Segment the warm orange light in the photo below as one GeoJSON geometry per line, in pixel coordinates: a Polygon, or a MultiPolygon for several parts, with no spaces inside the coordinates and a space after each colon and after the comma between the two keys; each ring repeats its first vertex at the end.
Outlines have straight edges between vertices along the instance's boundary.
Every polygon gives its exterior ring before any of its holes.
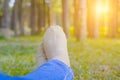
{"type": "Polygon", "coordinates": [[[97,14],[101,14],[103,11],[103,7],[100,3],[98,4],[97,4],[96,8],[96,12],[97,14]]]}
{"type": "Polygon", "coordinates": [[[96,13],[97,15],[104,14],[108,13],[109,11],[109,6],[107,5],[103,6],[102,4],[98,3],[96,6],[96,13]]]}
{"type": "Polygon", "coordinates": [[[104,8],[104,13],[108,13],[109,11],[109,6],[107,4],[104,8]]]}

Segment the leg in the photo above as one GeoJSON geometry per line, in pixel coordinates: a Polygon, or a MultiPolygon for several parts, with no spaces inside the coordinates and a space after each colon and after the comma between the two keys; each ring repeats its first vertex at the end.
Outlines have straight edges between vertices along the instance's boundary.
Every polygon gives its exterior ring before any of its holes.
{"type": "Polygon", "coordinates": [[[44,36],[43,43],[44,48],[46,55],[48,59],[48,60],[57,59],[63,62],[67,65],[70,66],[70,63],[68,55],[67,42],[66,37],[61,27],[59,26],[53,26],[49,28],[46,32],[44,36]]]}
{"type": "Polygon", "coordinates": [[[47,62],[47,58],[45,54],[45,52],[43,48],[43,44],[41,44],[38,48],[37,54],[36,57],[37,65],[38,67],[47,62]]]}
{"type": "Polygon", "coordinates": [[[49,28],[46,32],[44,36],[43,43],[38,49],[37,58],[37,66],[39,66],[44,63],[48,61],[48,60],[57,59],[63,62],[69,66],[70,66],[70,62],[69,60],[67,46],[67,42],[66,37],[61,27],[59,26],[53,26],[49,28]]]}
{"type": "Polygon", "coordinates": [[[58,60],[54,60],[56,59],[52,60],[51,60],[41,66],[37,69],[31,73],[21,78],[32,80],[73,80],[73,75],[74,77],[73,72],[70,67],[69,67],[65,64],[62,62],[58,60]]]}
{"type": "Polygon", "coordinates": [[[37,69],[31,73],[25,76],[25,78],[37,80],[73,80],[73,72],[70,67],[67,66],[70,66],[68,54],[67,47],[67,41],[64,33],[60,27],[58,26],[53,26],[51,27],[46,31],[43,42],[43,48],[46,54],[46,55],[48,62],[44,64],[37,69]]]}
{"type": "Polygon", "coordinates": [[[45,34],[43,44],[44,44],[43,47],[41,47],[39,48],[40,52],[38,56],[42,56],[42,58],[40,58],[40,63],[39,62],[40,67],[29,74],[24,76],[16,77],[7,76],[2,74],[0,74],[0,79],[7,80],[73,80],[73,72],[70,67],[67,66],[70,66],[68,54],[67,49],[67,41],[64,33],[60,27],[58,26],[54,26],[50,28],[49,28],[45,34]],[[43,63],[46,62],[45,56],[46,58],[47,56],[47,60],[50,60],[47,63],[43,64],[43,63]],[[45,50],[45,54],[44,52],[43,50],[45,50]],[[46,52],[46,56],[45,55],[46,52]]]}

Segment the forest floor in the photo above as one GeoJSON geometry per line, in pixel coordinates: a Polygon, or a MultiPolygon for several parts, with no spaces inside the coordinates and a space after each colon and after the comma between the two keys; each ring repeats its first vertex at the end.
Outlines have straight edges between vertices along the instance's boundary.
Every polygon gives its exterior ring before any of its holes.
{"type": "MultiPolygon", "coordinates": [[[[120,40],[118,39],[95,39],[89,39],[85,41],[77,42],[73,39],[69,39],[68,42],[69,53],[72,67],[74,71],[75,75],[75,80],[120,80],[120,40]]],[[[0,40],[0,71],[2,71],[7,74],[12,75],[23,75],[28,73],[35,69],[36,69],[36,56],[37,48],[42,40],[41,37],[35,36],[33,37],[23,37],[13,38],[9,40],[0,40]]]]}

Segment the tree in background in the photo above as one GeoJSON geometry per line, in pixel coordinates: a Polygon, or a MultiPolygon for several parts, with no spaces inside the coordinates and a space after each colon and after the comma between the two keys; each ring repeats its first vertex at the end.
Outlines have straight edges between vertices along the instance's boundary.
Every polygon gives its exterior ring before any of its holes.
{"type": "Polygon", "coordinates": [[[78,41],[80,38],[80,21],[81,23],[80,18],[80,0],[74,0],[74,25],[75,31],[74,29],[75,33],[75,36],[78,41]]]}
{"type": "Polygon", "coordinates": [[[67,0],[62,0],[62,4],[63,14],[63,21],[62,19],[64,31],[67,37],[69,37],[69,25],[70,27],[69,22],[69,1],[67,0]]]}
{"type": "Polygon", "coordinates": [[[81,26],[80,32],[81,30],[80,37],[81,35],[80,39],[82,40],[85,40],[87,36],[87,0],[82,0],[80,1],[81,5],[81,25],[80,28],[81,26]]]}
{"type": "Polygon", "coordinates": [[[2,27],[5,28],[9,28],[10,27],[9,24],[9,0],[4,0],[4,7],[3,11],[4,15],[3,16],[2,27]]]}
{"type": "Polygon", "coordinates": [[[41,31],[41,27],[42,29],[45,25],[46,15],[46,10],[45,12],[46,8],[45,0],[39,0],[37,3],[37,12],[38,10],[37,15],[37,26],[38,26],[37,30],[37,34],[39,34],[41,31]]]}
{"type": "Polygon", "coordinates": [[[20,35],[24,35],[24,25],[23,14],[24,16],[23,4],[24,0],[18,0],[18,12],[19,24],[20,35]]]}
{"type": "Polygon", "coordinates": [[[19,25],[18,12],[18,4],[19,0],[15,0],[15,1],[12,12],[11,21],[11,29],[14,31],[14,35],[17,36],[19,35],[19,31],[18,28],[19,30],[19,25]]]}
{"type": "Polygon", "coordinates": [[[31,4],[30,15],[31,13],[30,18],[30,23],[31,31],[31,35],[35,35],[36,31],[36,2],[35,1],[37,0],[31,0],[31,4]]]}
{"type": "MultiPolygon", "coordinates": [[[[74,33],[73,31],[72,34],[75,33],[75,38],[78,40],[84,40],[88,37],[87,36],[91,38],[99,38],[101,37],[101,33],[103,33],[105,32],[100,30],[104,28],[108,29],[105,31],[109,33],[106,34],[106,36],[113,38],[119,37],[118,36],[120,31],[119,29],[119,25],[118,25],[120,20],[119,13],[119,9],[118,9],[120,5],[119,6],[120,1],[118,0],[75,0],[15,0],[14,6],[9,6],[9,3],[13,0],[0,0],[0,27],[6,29],[6,28],[9,29],[11,28],[14,32],[16,36],[25,35],[27,30],[33,35],[40,34],[41,32],[41,30],[45,30],[48,27],[52,25],[62,25],[67,37],[71,36],[69,30],[73,29],[74,33]],[[106,12],[108,8],[105,7],[106,5],[107,4],[109,8],[108,12],[106,12]],[[74,27],[71,26],[75,25],[74,26],[74,27]],[[31,29],[31,33],[30,31],[31,29]]],[[[2,31],[5,32],[7,31],[2,31]]],[[[1,34],[1,30],[0,32],[1,34]]]]}
{"type": "MultiPolygon", "coordinates": [[[[98,36],[99,30],[98,32],[99,28],[98,30],[99,25],[98,24],[100,22],[97,21],[96,20],[96,16],[97,18],[96,14],[97,6],[96,8],[97,4],[96,6],[96,0],[91,1],[89,0],[88,0],[87,4],[88,8],[87,13],[87,26],[88,30],[87,28],[88,32],[88,37],[93,38],[99,37],[98,36]],[[97,26],[96,27],[96,22],[97,22],[97,26]]],[[[98,16],[99,16],[99,15],[98,14],[98,16]]]]}
{"type": "MultiPolygon", "coordinates": [[[[17,36],[23,35],[21,36],[25,35],[25,30],[23,29],[25,29],[24,25],[25,27],[24,23],[26,22],[26,17],[24,17],[25,11],[25,6],[24,8],[26,2],[23,0],[15,0],[14,5],[11,11],[12,12],[11,19],[11,28],[14,32],[16,37],[17,36]],[[24,6],[23,5],[24,3],[24,6]]],[[[26,16],[30,16],[29,15],[27,12],[28,15],[26,16]]],[[[27,11],[28,11],[28,10],[27,9],[27,11]]]]}
{"type": "Polygon", "coordinates": [[[118,36],[118,6],[119,0],[112,0],[108,3],[110,3],[110,10],[111,8],[109,15],[109,29],[108,36],[111,38],[117,38],[118,36]]]}
{"type": "MultiPolygon", "coordinates": [[[[95,27],[94,32],[94,38],[99,38],[100,36],[100,29],[101,25],[100,21],[100,17],[102,17],[101,14],[102,16],[101,6],[103,6],[102,0],[96,0],[95,5],[96,9],[95,7],[95,23],[94,21],[95,25],[94,29],[95,27]]],[[[104,19],[103,18],[103,20],[104,20],[104,19]]]]}
{"type": "Polygon", "coordinates": [[[1,23],[2,25],[2,21],[3,11],[3,6],[2,8],[3,4],[3,0],[0,0],[0,6],[1,4],[0,9],[0,28],[2,27],[1,23]]]}
{"type": "Polygon", "coordinates": [[[74,24],[75,32],[75,36],[77,40],[82,40],[86,39],[86,27],[87,29],[86,21],[86,17],[87,13],[85,12],[87,11],[86,8],[87,10],[86,4],[87,6],[86,0],[74,0],[74,24]]]}
{"type": "Polygon", "coordinates": [[[9,15],[9,0],[4,0],[3,13],[2,20],[2,24],[0,25],[2,25],[0,29],[0,37],[1,35],[7,38],[10,38],[12,35],[12,33],[10,29],[9,20],[10,16],[9,15]]]}

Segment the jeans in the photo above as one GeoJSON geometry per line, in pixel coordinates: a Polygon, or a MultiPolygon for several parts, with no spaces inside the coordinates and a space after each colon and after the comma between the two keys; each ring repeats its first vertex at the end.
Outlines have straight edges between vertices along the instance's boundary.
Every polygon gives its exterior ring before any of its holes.
{"type": "Polygon", "coordinates": [[[39,68],[28,74],[23,76],[10,76],[0,73],[0,80],[73,80],[74,76],[72,69],[66,65],[62,62],[58,60],[51,60],[47,62],[41,66],[39,68]]]}

